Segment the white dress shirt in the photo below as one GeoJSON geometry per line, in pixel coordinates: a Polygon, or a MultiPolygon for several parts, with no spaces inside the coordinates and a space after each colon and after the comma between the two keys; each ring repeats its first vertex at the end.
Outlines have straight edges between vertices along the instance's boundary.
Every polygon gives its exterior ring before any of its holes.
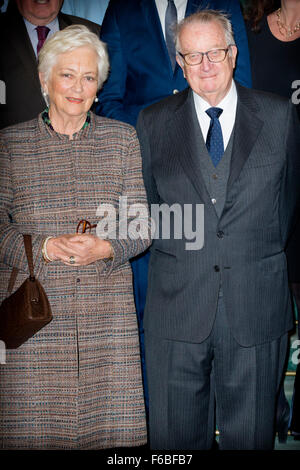
{"type": "MultiPolygon", "coordinates": [[[[166,11],[168,4],[168,0],[155,0],[156,5],[161,24],[164,37],[165,37],[165,19],[166,11]]],[[[179,23],[185,16],[186,9],[187,5],[187,0],[174,0],[174,3],[176,7],[177,11],[177,22],[179,23]]]]}
{"type": "MultiPolygon", "coordinates": [[[[231,87],[227,94],[216,107],[223,109],[223,111],[219,118],[219,120],[222,130],[224,146],[224,151],[226,148],[228,143],[234,126],[236,113],[237,103],[237,95],[236,86],[233,80],[231,87]]],[[[211,118],[204,112],[212,106],[209,103],[193,91],[193,96],[197,115],[199,123],[203,136],[205,142],[206,142],[207,134],[210,126],[211,118]]]]}
{"type": "MultiPolygon", "coordinates": [[[[29,37],[31,41],[32,46],[36,56],[37,56],[37,51],[38,37],[36,28],[37,26],[31,23],[23,17],[26,26],[29,37]]],[[[47,36],[47,39],[51,36],[56,32],[59,31],[59,24],[57,16],[52,22],[46,25],[50,30],[47,36]]]]}

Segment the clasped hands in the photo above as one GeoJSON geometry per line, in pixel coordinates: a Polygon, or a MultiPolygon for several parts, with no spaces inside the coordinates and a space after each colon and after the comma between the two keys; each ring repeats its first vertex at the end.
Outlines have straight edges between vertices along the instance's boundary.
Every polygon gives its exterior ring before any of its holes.
{"type": "Polygon", "coordinates": [[[113,251],[111,243],[107,240],[103,240],[94,235],[85,233],[83,234],[76,233],[78,234],[66,234],[56,237],[50,238],[47,243],[47,251],[49,258],[54,261],[60,261],[67,265],[77,266],[88,265],[98,260],[113,257],[113,251]]]}

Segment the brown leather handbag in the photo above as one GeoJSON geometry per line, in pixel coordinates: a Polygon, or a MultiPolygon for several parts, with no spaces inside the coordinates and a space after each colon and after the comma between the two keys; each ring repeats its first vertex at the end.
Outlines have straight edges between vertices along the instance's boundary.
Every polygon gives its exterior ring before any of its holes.
{"type": "Polygon", "coordinates": [[[7,349],[16,349],[52,320],[51,308],[46,294],[41,284],[34,276],[31,235],[23,235],[25,248],[29,269],[30,275],[15,292],[11,294],[18,272],[18,268],[13,268],[9,282],[8,289],[8,296],[2,303],[0,307],[0,339],[4,342],[7,349]]]}

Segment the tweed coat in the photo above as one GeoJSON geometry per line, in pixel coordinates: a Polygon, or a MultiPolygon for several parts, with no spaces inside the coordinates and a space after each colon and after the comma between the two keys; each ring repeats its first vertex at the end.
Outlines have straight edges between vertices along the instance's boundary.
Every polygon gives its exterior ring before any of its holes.
{"type": "Polygon", "coordinates": [[[19,348],[6,351],[6,364],[0,364],[0,449],[95,449],[143,445],[146,441],[146,432],[138,336],[132,288],[132,277],[129,259],[141,252],[149,245],[149,240],[111,239],[115,254],[114,261],[98,261],[88,266],[74,267],[57,262],[45,263],[41,255],[42,242],[45,236],[74,233],[79,220],[83,218],[97,224],[96,212],[101,202],[110,204],[118,209],[119,197],[126,196],[128,205],[135,203],[147,204],[142,178],[139,146],[135,131],[131,126],[91,114],[91,123],[73,136],[73,140],[52,130],[43,120],[41,115],[36,119],[4,129],[0,134],[1,187],[0,202],[0,301],[4,299],[11,270],[14,265],[20,270],[15,288],[29,275],[22,240],[22,233],[31,233],[33,237],[33,250],[35,273],[44,286],[52,308],[54,320],[19,348]]]}

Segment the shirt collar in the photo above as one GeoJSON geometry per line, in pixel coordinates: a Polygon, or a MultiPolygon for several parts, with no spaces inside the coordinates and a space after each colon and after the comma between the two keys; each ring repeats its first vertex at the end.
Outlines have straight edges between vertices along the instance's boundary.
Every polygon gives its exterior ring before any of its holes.
{"type": "MultiPolygon", "coordinates": [[[[237,98],[237,93],[236,86],[233,79],[232,79],[232,83],[230,88],[228,92],[225,96],[221,101],[221,102],[217,104],[217,107],[222,109],[225,110],[232,106],[236,104],[237,98]]],[[[193,91],[193,95],[195,104],[198,109],[204,112],[212,106],[205,100],[203,98],[193,91]]]]}
{"type": "MultiPolygon", "coordinates": [[[[55,31],[59,30],[59,24],[57,16],[53,21],[46,25],[50,30],[55,30],[55,31]]],[[[37,25],[35,25],[30,22],[25,18],[23,17],[27,30],[31,32],[35,31],[37,27],[37,25]]]]}

